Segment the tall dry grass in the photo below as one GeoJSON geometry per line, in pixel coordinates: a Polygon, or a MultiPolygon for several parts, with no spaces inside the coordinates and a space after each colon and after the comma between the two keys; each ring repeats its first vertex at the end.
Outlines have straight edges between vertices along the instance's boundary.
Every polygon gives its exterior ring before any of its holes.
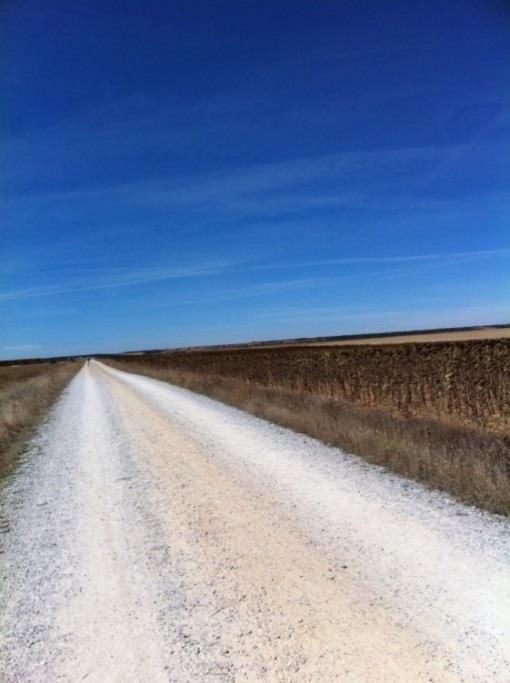
{"type": "MultiPolygon", "coordinates": [[[[491,365],[487,348],[481,349],[482,359],[477,361],[478,370],[463,369],[460,349],[450,349],[450,368],[455,365],[458,377],[471,377],[490,368],[484,383],[485,392],[475,388],[469,395],[469,384],[456,386],[451,374],[440,383],[437,369],[432,378],[425,373],[431,362],[426,358],[410,369],[409,356],[416,358],[421,349],[404,350],[386,357],[385,373],[382,362],[363,367],[365,354],[347,354],[335,364],[345,369],[343,381],[349,384],[350,391],[334,390],[340,375],[325,370],[314,357],[309,361],[303,360],[304,349],[292,357],[259,356],[250,349],[233,358],[230,351],[216,352],[208,358],[206,353],[166,354],[152,356],[109,359],[108,363],[120,369],[147,375],[199,392],[344,449],[407,477],[418,480],[489,510],[502,513],[510,513],[510,433],[507,429],[508,412],[502,404],[508,392],[508,377],[498,374],[505,361],[501,347],[497,346],[496,362],[491,365]],[[397,363],[407,357],[398,380],[405,386],[399,387],[394,375],[397,363]],[[352,378],[357,376],[362,384],[369,375],[376,386],[356,386],[352,378]],[[376,380],[374,367],[383,375],[389,375],[382,387],[376,380]],[[433,405],[433,385],[439,393],[437,400],[440,410],[433,405]],[[315,382],[311,372],[301,372],[304,365],[315,369],[315,382]],[[352,396],[371,396],[370,401],[355,401],[352,396]],[[419,410],[418,396],[423,396],[423,409],[419,410]],[[417,386],[423,372],[422,387],[417,386]],[[359,362],[359,367],[348,366],[359,362]]],[[[443,350],[443,362],[448,367],[447,351],[443,350]]],[[[472,362],[472,353],[464,358],[464,362],[472,362]]],[[[429,348],[421,350],[427,356],[429,348]]],[[[325,367],[332,364],[329,358],[325,367]]]]}
{"type": "Polygon", "coordinates": [[[0,367],[0,475],[6,474],[15,462],[23,443],[71,378],[81,366],[76,362],[66,362],[64,363],[40,363],[28,365],[8,365],[0,367]]]}

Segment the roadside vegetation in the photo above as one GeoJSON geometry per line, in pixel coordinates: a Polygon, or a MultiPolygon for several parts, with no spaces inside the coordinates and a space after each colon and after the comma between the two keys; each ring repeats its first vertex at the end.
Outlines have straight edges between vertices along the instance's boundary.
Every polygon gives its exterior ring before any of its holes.
{"type": "Polygon", "coordinates": [[[151,376],[210,396],[359,455],[372,462],[455,495],[463,500],[497,512],[510,513],[510,339],[403,344],[385,346],[258,348],[171,352],[110,358],[107,362],[118,368],[151,376]]]}
{"type": "Polygon", "coordinates": [[[43,418],[47,411],[80,366],[79,362],[42,363],[0,365],[0,476],[7,474],[15,462],[25,442],[34,428],[43,418]]]}

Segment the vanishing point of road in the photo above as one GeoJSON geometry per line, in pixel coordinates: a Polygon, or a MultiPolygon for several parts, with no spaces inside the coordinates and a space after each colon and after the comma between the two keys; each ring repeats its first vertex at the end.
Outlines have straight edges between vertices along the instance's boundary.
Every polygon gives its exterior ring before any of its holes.
{"type": "Polygon", "coordinates": [[[86,681],[90,683],[248,681],[498,683],[510,682],[510,526],[505,519],[475,510],[315,441],[189,391],[93,362],[77,374],[28,448],[21,465],[0,490],[1,596],[0,678],[6,682],[86,681]]]}

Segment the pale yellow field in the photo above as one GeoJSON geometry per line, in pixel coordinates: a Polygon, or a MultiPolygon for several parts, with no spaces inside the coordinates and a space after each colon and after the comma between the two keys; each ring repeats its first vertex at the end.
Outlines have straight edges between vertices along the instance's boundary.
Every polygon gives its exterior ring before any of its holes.
{"type": "Polygon", "coordinates": [[[430,342],[463,341],[485,339],[489,339],[510,338],[510,327],[502,328],[496,328],[488,327],[481,329],[462,331],[439,332],[423,333],[382,337],[374,337],[366,339],[346,340],[307,342],[306,345],[367,345],[396,344],[410,342],[430,342]]]}
{"type": "MultiPolygon", "coordinates": [[[[505,328],[485,327],[480,329],[437,332],[425,332],[388,336],[376,336],[367,338],[326,340],[315,339],[303,340],[286,340],[270,342],[263,342],[248,344],[228,345],[224,348],[232,349],[248,347],[252,348],[302,346],[341,346],[397,344],[417,342],[446,342],[510,338],[510,326],[505,328]]],[[[197,347],[197,349],[212,348],[216,347],[197,347]]]]}

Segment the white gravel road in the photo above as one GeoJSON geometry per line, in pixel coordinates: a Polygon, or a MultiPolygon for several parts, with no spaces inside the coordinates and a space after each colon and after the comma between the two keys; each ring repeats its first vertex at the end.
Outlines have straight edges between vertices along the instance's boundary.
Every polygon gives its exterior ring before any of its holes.
{"type": "Polygon", "coordinates": [[[154,380],[113,370],[94,362],[75,377],[26,453],[23,464],[1,489],[0,540],[2,633],[0,647],[1,681],[176,682],[236,681],[451,682],[509,683],[510,679],[510,526],[507,520],[471,509],[314,441],[193,393],[154,380]]]}

